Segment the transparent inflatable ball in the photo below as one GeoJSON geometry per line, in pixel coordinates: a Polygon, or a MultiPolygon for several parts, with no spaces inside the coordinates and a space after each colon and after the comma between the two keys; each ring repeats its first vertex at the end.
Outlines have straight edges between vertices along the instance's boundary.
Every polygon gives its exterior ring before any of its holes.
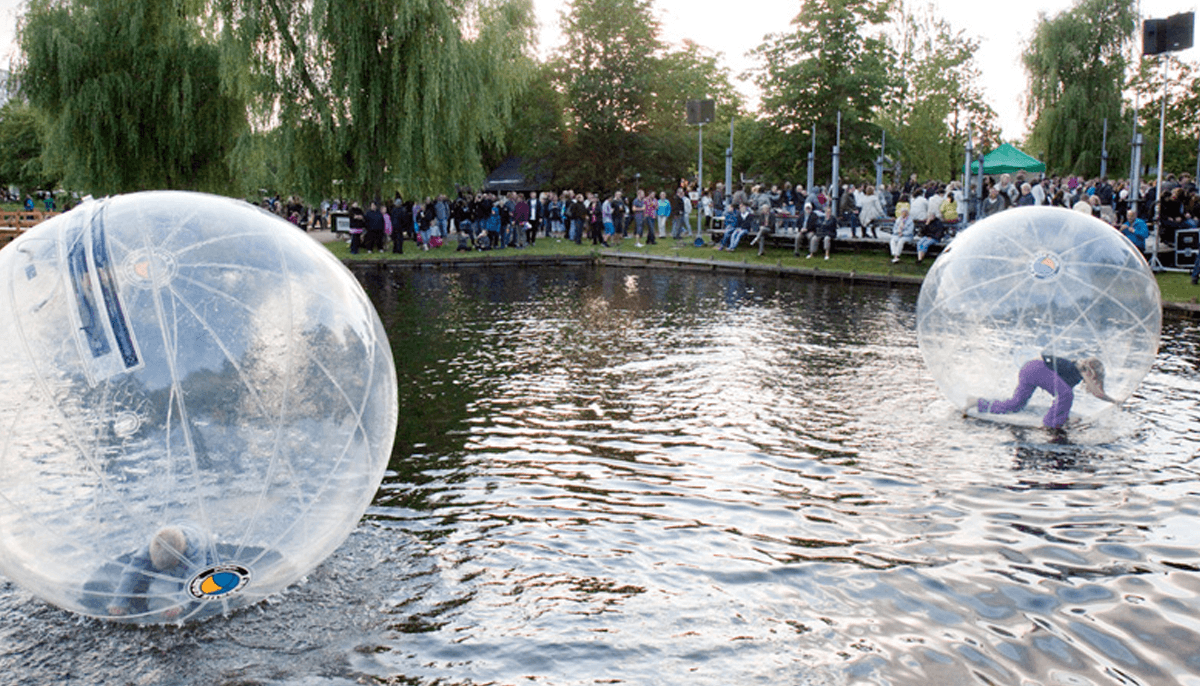
{"type": "Polygon", "coordinates": [[[1129,398],[1148,372],[1157,354],[1162,322],[1161,298],[1156,280],[1143,255],[1113,227],[1086,214],[1052,207],[1027,207],[1003,211],[962,231],[935,261],[921,288],[917,313],[917,334],[921,353],[940,390],[952,404],[984,419],[1057,428],[1076,422],[1091,422],[1129,398]]]}
{"type": "Polygon", "coordinates": [[[136,623],[184,622],[224,613],[282,591],[320,563],[349,535],[377,491],[391,451],[397,419],[396,378],[390,350],[378,314],[354,278],[329,252],[291,224],[240,201],[195,193],[149,192],[90,201],[29,231],[0,251],[0,521],[0,573],[47,602],[83,615],[136,623]]]}

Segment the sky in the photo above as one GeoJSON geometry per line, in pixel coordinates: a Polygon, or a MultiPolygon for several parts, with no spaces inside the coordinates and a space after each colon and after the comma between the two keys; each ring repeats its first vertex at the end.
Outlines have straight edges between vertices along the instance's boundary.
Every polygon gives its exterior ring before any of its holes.
{"type": "MultiPolygon", "coordinates": [[[[1004,138],[1018,139],[1024,136],[1027,128],[1022,97],[1027,82],[1019,57],[1041,13],[1051,17],[1072,6],[1073,0],[1014,0],[982,6],[960,0],[930,0],[952,26],[979,40],[977,60],[982,73],[985,96],[998,114],[1004,138]]],[[[746,0],[730,5],[697,2],[693,0],[653,0],[663,29],[662,39],[679,45],[686,39],[722,54],[739,88],[749,101],[756,102],[756,92],[748,80],[736,80],[739,74],[755,65],[745,54],[761,44],[765,35],[785,31],[799,10],[802,0],[746,0]]],[[[558,28],[559,13],[565,4],[560,0],[532,0],[540,23],[541,53],[546,55],[562,40],[558,28]]],[[[0,0],[0,68],[6,68],[16,51],[14,40],[15,24],[23,0],[0,0]]],[[[1196,10],[1197,0],[1141,0],[1142,18],[1163,18],[1178,13],[1196,10]]],[[[1185,59],[1196,60],[1194,48],[1181,54],[1185,59]]],[[[922,0],[909,0],[914,6],[922,0]]]]}

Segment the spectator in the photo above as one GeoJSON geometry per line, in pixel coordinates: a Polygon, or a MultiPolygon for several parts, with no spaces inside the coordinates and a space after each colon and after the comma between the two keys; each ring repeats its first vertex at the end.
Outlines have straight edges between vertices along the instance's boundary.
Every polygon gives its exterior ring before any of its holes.
{"type": "Polygon", "coordinates": [[[683,188],[681,187],[676,189],[675,195],[670,201],[670,215],[672,222],[671,237],[674,239],[679,239],[683,237],[687,227],[685,221],[685,197],[683,188]]]}
{"type": "Polygon", "coordinates": [[[742,224],[742,213],[745,209],[744,206],[736,207],[730,201],[729,208],[724,212],[723,224],[724,230],[722,239],[716,247],[717,250],[724,250],[733,251],[747,232],[747,228],[742,224]]]}
{"type": "Polygon", "coordinates": [[[839,220],[848,224],[850,229],[850,236],[854,237],[859,228],[859,223],[858,216],[859,208],[856,202],[856,197],[857,193],[855,187],[851,184],[844,189],[838,201],[838,209],[837,216],[839,220]]]}
{"type": "Polygon", "coordinates": [[[758,246],[758,255],[763,256],[767,237],[774,232],[774,226],[776,218],[776,213],[771,207],[770,203],[767,202],[760,205],[757,213],[752,217],[751,221],[758,223],[758,231],[754,240],[758,246]]]}
{"type": "Polygon", "coordinates": [[[914,192],[911,198],[910,215],[915,227],[919,227],[923,225],[928,221],[929,215],[929,204],[924,191],[918,187],[914,192]]]}
{"type": "Polygon", "coordinates": [[[816,231],[810,238],[810,251],[806,258],[812,258],[819,246],[823,243],[824,251],[824,259],[829,261],[832,243],[837,233],[838,226],[836,217],[831,214],[820,223],[816,231]]]}
{"type": "Polygon", "coordinates": [[[1002,174],[1000,178],[1000,183],[998,189],[999,194],[1006,208],[1016,206],[1020,193],[1018,188],[1012,182],[1009,174],[1002,174]]]}
{"type": "Polygon", "coordinates": [[[893,225],[892,236],[890,243],[893,264],[899,262],[905,244],[913,238],[914,226],[909,206],[899,203],[897,210],[897,216],[893,225]]]}
{"type": "Polygon", "coordinates": [[[858,222],[862,229],[862,237],[866,238],[869,231],[872,238],[878,238],[877,232],[874,223],[884,216],[884,209],[873,185],[867,185],[864,191],[863,202],[858,215],[858,222]]]}
{"type": "Polygon", "coordinates": [[[989,189],[988,196],[983,202],[981,214],[983,218],[989,217],[1005,209],[1005,203],[998,187],[993,186],[989,189]]]}
{"type": "Polygon", "coordinates": [[[935,219],[931,217],[930,221],[923,227],[919,228],[920,235],[917,244],[917,263],[922,262],[929,249],[934,245],[939,244],[944,236],[945,230],[944,225],[940,219],[935,219]]]}
{"type": "Polygon", "coordinates": [[[644,202],[644,208],[642,212],[643,223],[646,233],[646,244],[656,244],[656,236],[657,232],[656,227],[657,203],[652,193],[646,195],[644,202]]]}
{"type": "Polygon", "coordinates": [[[671,201],[667,199],[665,191],[660,191],[656,209],[657,227],[657,233],[659,238],[666,237],[666,228],[668,219],[672,211],[672,205],[671,201]]]}
{"type": "Polygon", "coordinates": [[[363,235],[366,229],[366,222],[362,209],[356,204],[351,206],[349,213],[349,232],[351,236],[350,249],[350,254],[359,254],[363,241],[363,235]]]}
{"type": "Polygon", "coordinates": [[[1017,206],[1032,206],[1036,204],[1034,196],[1032,194],[1032,187],[1027,183],[1023,183],[1020,189],[1020,194],[1017,201],[1017,206]]]}
{"type": "Polygon", "coordinates": [[[523,193],[518,193],[515,197],[516,201],[513,206],[512,227],[513,225],[512,242],[518,247],[525,247],[526,243],[529,239],[531,224],[531,208],[523,193]]]}
{"type": "Polygon", "coordinates": [[[1145,221],[1138,217],[1136,210],[1131,209],[1127,211],[1126,220],[1120,225],[1120,231],[1138,250],[1144,254],[1146,249],[1146,240],[1149,236],[1149,230],[1145,221]]]}
{"type": "Polygon", "coordinates": [[[816,233],[821,221],[821,214],[815,211],[814,204],[810,202],[806,202],[802,213],[798,218],[793,254],[798,257],[800,254],[801,245],[808,241],[816,233]]]}
{"type": "Polygon", "coordinates": [[[382,253],[386,234],[386,227],[383,215],[377,202],[371,202],[364,214],[365,228],[363,239],[363,245],[369,254],[377,250],[382,253]]]}
{"type": "Polygon", "coordinates": [[[1042,182],[1031,185],[1030,192],[1034,200],[1033,204],[1040,206],[1046,204],[1046,199],[1047,197],[1045,184],[1049,184],[1048,180],[1043,180],[1042,182]]]}
{"type": "Polygon", "coordinates": [[[622,191],[616,190],[611,202],[613,221],[615,229],[615,235],[620,238],[626,237],[627,233],[627,206],[622,191]]]}
{"type": "Polygon", "coordinates": [[[389,214],[391,219],[392,231],[391,235],[393,246],[392,250],[394,254],[402,254],[403,250],[404,230],[405,226],[404,217],[405,213],[402,198],[397,194],[390,209],[389,214]]]}

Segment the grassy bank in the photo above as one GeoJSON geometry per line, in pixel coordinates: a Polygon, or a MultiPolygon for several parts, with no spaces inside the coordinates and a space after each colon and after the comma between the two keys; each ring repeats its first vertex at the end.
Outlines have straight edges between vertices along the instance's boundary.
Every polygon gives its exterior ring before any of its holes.
{"type": "MultiPolygon", "coordinates": [[[[633,239],[627,239],[608,248],[553,238],[539,238],[535,244],[526,248],[479,252],[456,252],[454,240],[440,248],[424,251],[412,243],[405,243],[403,254],[383,253],[351,255],[347,243],[340,240],[328,243],[327,247],[340,259],[360,261],[390,260],[511,258],[515,256],[592,256],[604,251],[709,260],[717,260],[771,267],[787,267],[824,270],[835,272],[884,275],[923,278],[933,261],[929,256],[921,265],[916,263],[915,256],[906,255],[898,265],[891,262],[886,243],[880,241],[877,248],[862,245],[857,250],[836,246],[828,262],[818,255],[811,259],[794,256],[790,249],[768,247],[762,257],[757,256],[757,247],[747,247],[744,243],[736,252],[716,251],[711,246],[697,247],[687,241],[660,240],[657,244],[638,247],[633,239]]],[[[1164,301],[1183,304],[1200,303],[1200,286],[1192,286],[1187,273],[1159,272],[1156,276],[1164,301]]]]}
{"type": "Polygon", "coordinates": [[[576,244],[568,240],[539,238],[534,245],[519,249],[512,248],[495,251],[456,252],[453,243],[427,252],[410,243],[404,243],[404,254],[383,253],[351,255],[347,244],[343,240],[327,244],[330,250],[342,260],[419,259],[469,259],[510,258],[516,256],[591,256],[614,251],[630,254],[726,261],[774,267],[781,266],[844,272],[923,277],[933,260],[928,258],[921,264],[916,264],[914,256],[906,256],[900,264],[891,264],[886,243],[878,243],[878,249],[865,248],[856,252],[836,247],[828,262],[820,254],[811,259],[793,256],[790,249],[768,247],[762,257],[757,256],[757,247],[747,247],[744,241],[736,252],[716,251],[710,244],[699,248],[688,241],[661,239],[657,244],[638,247],[633,239],[627,239],[608,247],[576,244]]]}

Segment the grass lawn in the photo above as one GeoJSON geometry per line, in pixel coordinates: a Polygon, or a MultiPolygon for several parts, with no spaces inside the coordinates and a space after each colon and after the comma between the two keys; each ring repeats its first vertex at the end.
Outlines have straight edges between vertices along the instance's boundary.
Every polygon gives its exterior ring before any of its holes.
{"type": "Polygon", "coordinates": [[[879,250],[863,249],[857,252],[836,246],[828,262],[819,254],[810,259],[794,256],[790,249],[768,247],[762,257],[757,256],[757,247],[743,244],[735,252],[717,251],[710,244],[698,248],[690,242],[661,239],[657,244],[638,247],[635,240],[628,238],[608,248],[592,245],[586,241],[581,245],[559,238],[539,238],[534,245],[519,249],[511,248],[494,251],[456,252],[454,240],[440,248],[422,252],[417,245],[405,242],[403,254],[383,253],[351,255],[347,242],[337,241],[326,245],[336,256],[343,260],[366,261],[385,259],[409,260],[428,259],[479,259],[512,258],[518,256],[595,256],[604,251],[635,255],[648,255],[706,260],[717,260],[773,267],[779,266],[834,271],[917,277],[922,278],[933,261],[928,256],[922,264],[916,264],[914,256],[906,256],[901,263],[892,265],[886,243],[879,243],[879,250]]]}

